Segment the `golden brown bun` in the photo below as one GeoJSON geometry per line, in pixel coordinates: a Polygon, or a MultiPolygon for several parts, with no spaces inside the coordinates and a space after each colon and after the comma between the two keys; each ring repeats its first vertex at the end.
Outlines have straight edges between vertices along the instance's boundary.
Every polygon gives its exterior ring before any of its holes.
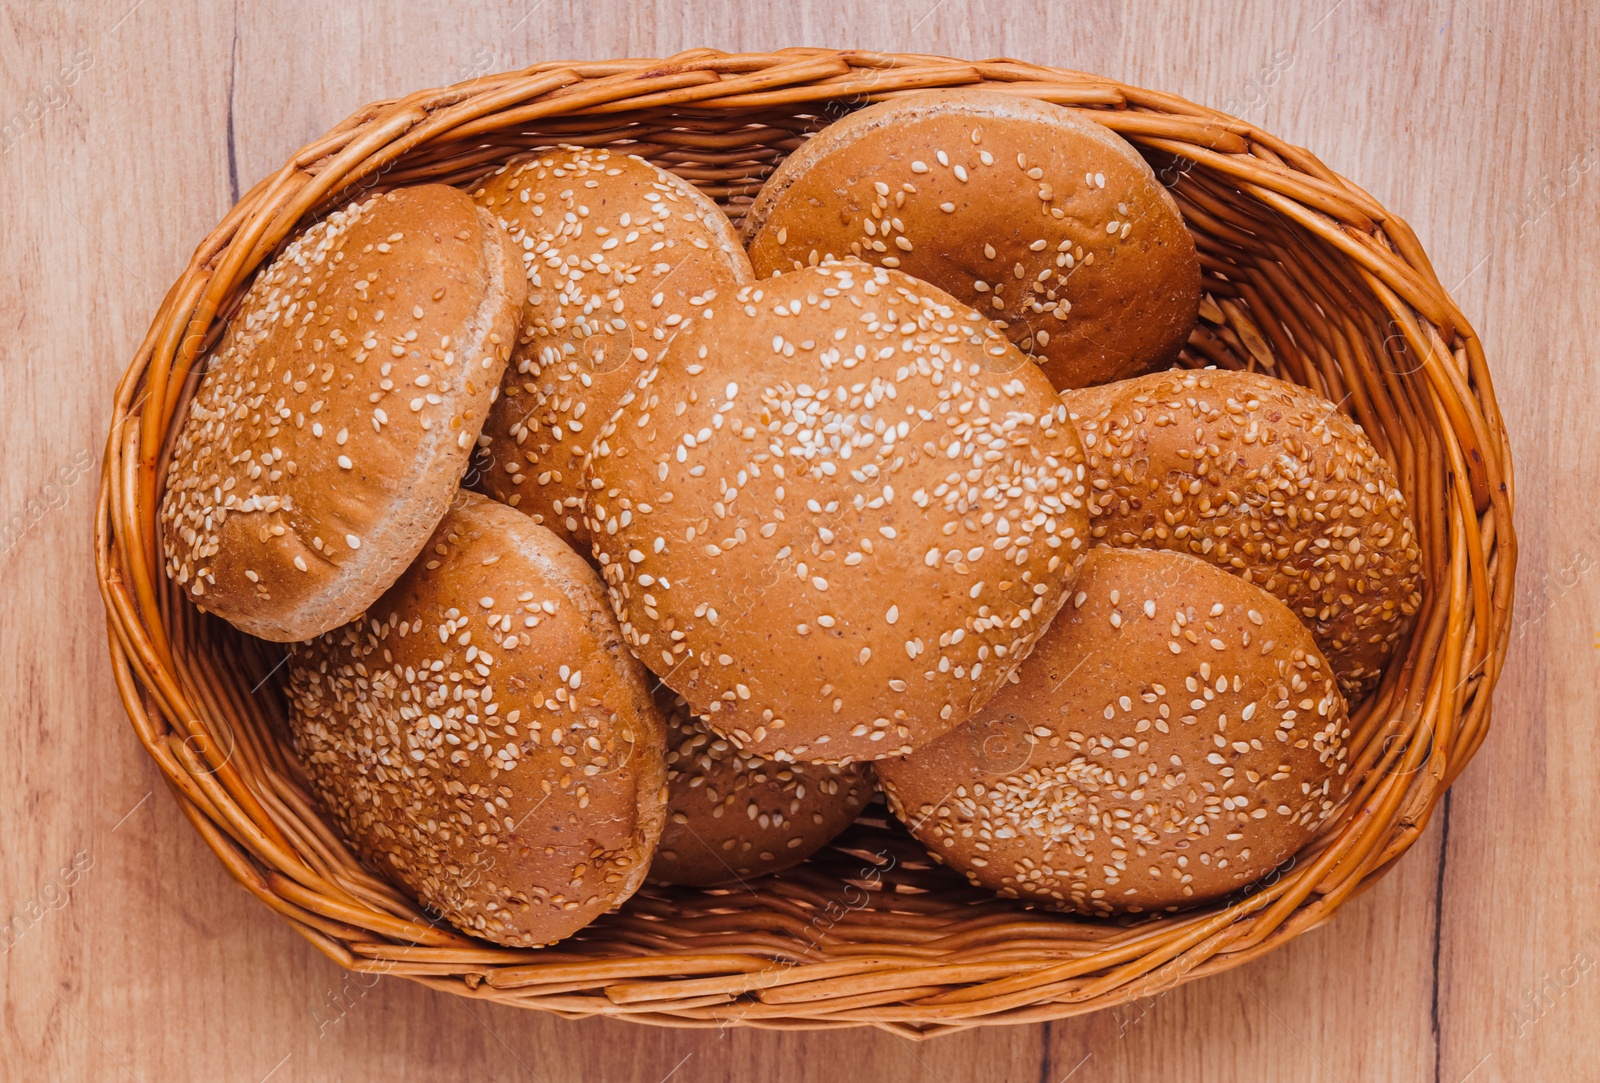
{"type": "Polygon", "coordinates": [[[464,491],[413,566],[360,620],[292,650],[290,728],[317,792],[358,853],[464,932],[509,946],[538,946],[564,938],[629,897],[643,880],[663,824],[665,730],[642,667],[627,653],[593,570],[549,531],[490,499],[464,491]]]}
{"type": "Polygon", "coordinates": [[[1032,354],[1056,388],[1088,386],[1168,366],[1194,327],[1199,301],[1199,261],[1176,204],[1145,161],[1119,136],[1058,106],[988,90],[944,90],[907,95],[860,110],[827,127],[788,158],[764,185],[744,223],[751,259],[758,275],[786,272],[827,257],[852,255],[923,278],[1003,324],[1011,341],[1032,354]]]}
{"type": "Polygon", "coordinates": [[[653,881],[705,887],[746,880],[796,865],[831,841],[854,821],[875,790],[866,768],[807,763],[779,763],[742,752],[695,717],[682,697],[660,684],[656,696],[668,723],[667,779],[668,805],[665,826],[649,872],[653,881]]]}
{"type": "Polygon", "coordinates": [[[1345,702],[1306,628],[1272,596],[1193,557],[1171,552],[1099,549],[1086,557],[1072,597],[1009,684],[971,722],[910,757],[875,765],[893,811],[936,856],[976,884],[1007,896],[1095,915],[1179,908],[1225,895],[1260,877],[1305,846],[1343,794],[1348,722],[1345,702]]]}
{"type": "Polygon", "coordinates": [[[615,609],[635,652],[723,736],[765,758],[843,763],[908,752],[958,724],[982,705],[1028,649],[1064,599],[1086,531],[1078,439],[1046,379],[976,312],[902,273],[849,260],[750,285],[670,345],[665,360],[624,397],[588,460],[590,528],[615,609]]]}
{"type": "Polygon", "coordinates": [[[1354,698],[1380,678],[1385,660],[1419,606],[1422,575],[1416,534],[1394,475],[1357,424],[1328,401],[1307,389],[1261,374],[1211,369],[1160,373],[1105,387],[1064,393],[1062,399],[1077,418],[1090,468],[1092,533],[1099,544],[1179,550],[1202,558],[1259,585],[1287,604],[1311,629],[1347,694],[1354,698]]]}
{"type": "Polygon", "coordinates": [[[614,410],[618,399],[660,355],[669,337],[754,276],[732,226],[717,205],[692,185],[638,157],[569,146],[502,167],[476,187],[473,198],[500,219],[521,251],[530,286],[521,333],[482,437],[477,463],[483,491],[525,512],[587,553],[589,541],[582,519],[582,462],[594,435],[614,410]]]}
{"type": "Polygon", "coordinates": [[[421,549],[453,498],[509,356],[527,286],[508,238],[465,194],[440,184],[395,190],[332,214],[291,242],[255,281],[211,356],[174,448],[161,513],[166,569],[196,604],[255,636],[274,641],[304,640],[347,622],[389,587],[421,549]]]}

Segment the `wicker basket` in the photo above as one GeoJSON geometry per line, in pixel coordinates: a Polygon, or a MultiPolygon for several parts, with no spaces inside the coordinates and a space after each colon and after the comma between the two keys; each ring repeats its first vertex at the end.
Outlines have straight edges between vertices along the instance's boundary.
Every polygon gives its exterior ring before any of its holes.
{"type": "Polygon", "coordinates": [[[799,1027],[874,1025],[915,1037],[986,1023],[1038,1021],[1097,1010],[1240,964],[1318,924],[1383,873],[1417,839],[1437,801],[1486,735],[1492,690],[1506,654],[1515,559],[1509,450],[1480,342],[1447,295],[1411,229],[1311,154],[1240,121],[1179,98],[1080,73],[1011,61],[798,49],[741,56],[699,49],[665,60],[549,63],[364,107],[249,191],[204,242],[169,293],[117,391],[99,498],[95,547],[118,689],[137,733],[195,828],[239,881],[342,967],[404,976],[456,994],[576,1016],[606,1015],[665,1025],[799,1027]],[[155,514],[177,418],[199,378],[196,364],[259,268],[297,226],[366,190],[427,181],[467,182],[520,150],[558,142],[619,145],[694,181],[738,218],[767,173],[813,131],[850,108],[915,89],[971,84],[1060,104],[1125,136],[1147,156],[1174,193],[1200,248],[1206,296],[1184,363],[1264,370],[1318,390],[1359,421],[1397,472],[1419,529],[1427,580],[1421,611],[1379,688],[1354,713],[1354,796],[1297,859],[1229,901],[1181,914],[1109,923],[1031,909],[979,892],[936,864],[877,807],[836,843],[798,868],[730,890],[647,888],[619,910],[553,949],[508,951],[469,939],[433,920],[357,862],[320,815],[285,741],[280,652],[194,610],[160,572],[155,514]]]}

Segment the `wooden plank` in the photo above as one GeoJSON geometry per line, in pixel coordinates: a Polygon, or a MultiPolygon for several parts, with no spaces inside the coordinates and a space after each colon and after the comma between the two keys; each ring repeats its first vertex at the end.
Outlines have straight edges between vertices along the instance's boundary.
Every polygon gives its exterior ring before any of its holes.
{"type": "Polygon", "coordinates": [[[0,21],[0,180],[8,194],[0,237],[1,514],[26,528],[0,552],[0,740],[8,783],[0,800],[0,912],[21,914],[1,961],[0,1078],[262,1080],[478,1078],[829,1081],[1330,1079],[1498,1080],[1586,1078],[1600,999],[1600,866],[1594,725],[1600,515],[1582,498],[1600,482],[1591,345],[1598,337],[1600,134],[1583,94],[1600,79],[1597,15],[1573,5],[1531,18],[1485,5],[1387,6],[1329,0],[1205,5],[977,0],[752,4],[671,0],[488,0],[360,6],[265,0],[229,8],[194,0],[109,0],[68,10],[14,5],[0,21]],[[731,50],[822,44],[1055,63],[1172,91],[1226,109],[1308,148],[1409,220],[1485,341],[1517,455],[1523,550],[1521,628],[1499,694],[1496,729],[1421,842],[1391,876],[1324,926],[1259,962],[1136,1006],[1045,1026],[994,1028],[916,1046],[886,1034],[667,1030],[609,1021],[575,1022],[445,997],[399,979],[345,975],[229,880],[174,807],[128,730],[107,669],[101,611],[86,553],[98,458],[111,391],[168,282],[237,194],[364,102],[548,58],[665,55],[707,43],[731,50]]]}

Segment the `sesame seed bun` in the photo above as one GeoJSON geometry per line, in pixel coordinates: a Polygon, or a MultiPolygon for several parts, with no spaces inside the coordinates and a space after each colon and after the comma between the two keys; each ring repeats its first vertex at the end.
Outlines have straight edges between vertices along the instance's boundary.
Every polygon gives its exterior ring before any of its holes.
{"type": "Polygon", "coordinates": [[[1199,304],[1199,264],[1194,244],[1175,203],[1144,160],[1119,136],[1058,106],[988,90],[945,90],[906,95],[862,109],[829,126],[792,154],[766,182],[744,222],[749,251],[758,275],[786,272],[832,256],[851,255],[921,277],[1001,323],[1011,341],[1032,354],[1057,388],[1087,386],[1166,367],[1175,359],[1193,327],[1199,304]]]}
{"type": "Polygon", "coordinates": [[[347,622],[384,592],[421,549],[453,498],[509,356],[526,287],[507,236],[461,192],[443,185],[425,185],[376,196],[332,214],[294,239],[254,282],[211,356],[174,447],[160,514],[166,570],[196,604],[257,637],[280,642],[306,639],[347,622]]]}
{"type": "Polygon", "coordinates": [[[1285,381],[1255,373],[1209,369],[1160,373],[1105,387],[1062,394],[1079,425],[1091,474],[1092,533],[1098,544],[1179,550],[1190,553],[1254,582],[1286,603],[1309,626],[1347,693],[1354,698],[1377,681],[1394,646],[1419,606],[1422,574],[1416,534],[1394,474],[1355,422],[1318,394],[1285,381]]]}
{"type": "Polygon", "coordinates": [[[1269,872],[1306,845],[1343,795],[1349,730],[1345,702],[1307,630],[1281,603],[1256,587],[1181,552],[1100,549],[1085,558],[1073,595],[1016,675],[974,720],[910,757],[876,764],[891,809],[938,859],[998,894],[1094,915],[1180,908],[1227,895],[1269,872]]]}
{"type": "Polygon", "coordinates": [[[667,781],[668,807],[663,833],[649,872],[653,881],[706,887],[749,879],[798,864],[830,841],[853,822],[876,789],[864,768],[810,763],[781,763],[744,753],[693,715],[683,697],[660,684],[657,699],[668,721],[667,781]]]}
{"type": "Polygon", "coordinates": [[[519,248],[530,286],[519,338],[482,436],[477,466],[483,491],[523,511],[587,552],[589,539],[582,518],[582,462],[594,435],[644,369],[660,356],[668,337],[754,276],[734,229],[717,205],[692,185],[638,157],[567,146],[501,167],[474,190],[474,199],[498,218],[519,248]]]}
{"type": "Polygon", "coordinates": [[[292,650],[290,673],[291,730],[318,796],[362,858],[467,933],[509,946],[538,946],[564,938],[629,897],[642,882],[663,823],[665,730],[642,667],[627,653],[594,571],[552,533],[490,499],[464,491],[413,566],[361,619],[292,650]]]}
{"type": "Polygon", "coordinates": [[[977,313],[903,273],[849,259],[748,286],[670,343],[665,359],[623,398],[587,461],[591,537],[625,636],[640,658],[717,730],[747,751],[770,758],[843,763],[912,751],[973,714],[1025,654],[1065,597],[1086,530],[1078,439],[1047,380],[977,313]]]}

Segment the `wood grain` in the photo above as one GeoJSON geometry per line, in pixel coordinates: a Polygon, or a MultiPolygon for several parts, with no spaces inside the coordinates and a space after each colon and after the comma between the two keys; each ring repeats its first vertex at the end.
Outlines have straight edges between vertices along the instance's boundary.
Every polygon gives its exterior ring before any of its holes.
{"type": "Polygon", "coordinates": [[[0,1079],[244,1080],[409,1079],[886,1081],[1031,1080],[1503,1080],[1596,1078],[1592,1036],[1600,1019],[1600,762],[1595,740],[1600,518],[1588,496],[1600,481],[1592,343],[1600,340],[1600,138],[1589,90],[1600,80],[1600,15],[1576,2],[1535,10],[1470,1],[1392,5],[1366,0],[1208,4],[964,0],[806,3],[574,0],[328,5],[296,0],[219,5],[198,0],[117,0],[63,10],[13,3],[0,12],[0,321],[0,514],[1,682],[0,917],[13,916],[1,940],[0,1079]],[[731,50],[822,44],[1032,60],[1096,71],[1230,109],[1315,152],[1410,220],[1485,342],[1517,456],[1522,558],[1516,641],[1498,693],[1495,729],[1424,838],[1394,873],[1324,926],[1260,962],[1133,1007],[1045,1026],[990,1029],[916,1045],[874,1031],[815,1034],[659,1030],[615,1022],[574,1022],[464,1002],[394,979],[360,978],[340,972],[234,885],[174,808],[127,727],[110,680],[100,606],[88,560],[94,479],[112,389],[167,284],[240,191],[365,101],[550,57],[665,55],[703,43],[731,50]]]}

